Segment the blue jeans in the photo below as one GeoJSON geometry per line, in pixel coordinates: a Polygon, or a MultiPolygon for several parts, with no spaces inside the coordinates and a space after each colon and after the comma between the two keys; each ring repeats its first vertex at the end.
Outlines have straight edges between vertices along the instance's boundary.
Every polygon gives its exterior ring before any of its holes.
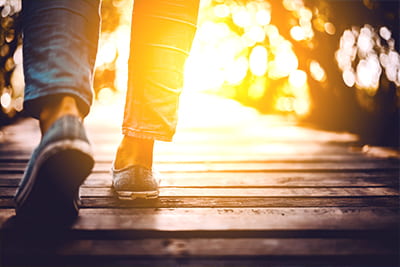
{"type": "MultiPolygon", "coordinates": [[[[177,110],[179,97],[183,83],[183,68],[195,33],[199,0],[135,0],[133,10],[130,49],[128,86],[122,130],[125,135],[142,138],[170,141],[174,135],[177,121],[177,110]]],[[[93,97],[92,88],[94,66],[97,50],[100,20],[99,12],[100,0],[23,0],[23,42],[25,89],[24,109],[33,117],[38,118],[44,106],[67,95],[73,96],[77,101],[80,111],[86,116],[89,112],[93,97]]]]}

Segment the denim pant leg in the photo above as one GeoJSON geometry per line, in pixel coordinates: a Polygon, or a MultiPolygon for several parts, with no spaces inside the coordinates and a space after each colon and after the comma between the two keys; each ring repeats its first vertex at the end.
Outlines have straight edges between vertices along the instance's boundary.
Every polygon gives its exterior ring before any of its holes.
{"type": "Polygon", "coordinates": [[[135,0],[133,10],[130,49],[128,87],[122,130],[124,135],[155,140],[170,141],[174,135],[177,122],[177,112],[179,96],[183,85],[183,74],[184,64],[189,52],[195,34],[199,4],[199,0],[135,0]]]}
{"type": "Polygon", "coordinates": [[[62,96],[69,95],[76,98],[81,113],[87,116],[92,102],[92,87],[94,66],[97,50],[100,19],[99,10],[100,0],[23,0],[22,6],[23,20],[22,24],[23,30],[23,52],[25,83],[24,110],[37,119],[43,106],[57,100],[62,96]]]}

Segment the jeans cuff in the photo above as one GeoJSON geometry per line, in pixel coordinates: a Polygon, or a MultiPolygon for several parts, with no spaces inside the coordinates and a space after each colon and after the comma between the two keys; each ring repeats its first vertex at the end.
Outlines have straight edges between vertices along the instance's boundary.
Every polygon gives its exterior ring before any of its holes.
{"type": "Polygon", "coordinates": [[[46,104],[61,100],[62,97],[67,96],[71,96],[75,98],[79,110],[84,117],[86,117],[90,111],[90,107],[93,101],[84,97],[80,94],[74,90],[70,89],[60,89],[58,90],[48,91],[41,93],[37,93],[33,96],[26,96],[24,99],[24,111],[30,116],[34,118],[39,119],[40,118],[40,114],[42,110],[46,105],[46,104]]]}
{"type": "Polygon", "coordinates": [[[140,130],[135,129],[127,127],[122,127],[122,131],[123,135],[137,138],[155,140],[167,142],[171,142],[173,138],[173,133],[170,134],[153,132],[140,130]]]}

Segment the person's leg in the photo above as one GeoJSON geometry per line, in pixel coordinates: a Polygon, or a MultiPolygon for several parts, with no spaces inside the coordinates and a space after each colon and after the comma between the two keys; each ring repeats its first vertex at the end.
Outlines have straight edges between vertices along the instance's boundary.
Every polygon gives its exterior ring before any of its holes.
{"type": "Polygon", "coordinates": [[[42,136],[40,144],[34,151],[26,169],[15,199],[17,217],[39,220],[43,219],[47,222],[55,221],[62,223],[75,217],[78,211],[77,198],[79,187],[91,170],[94,164],[89,142],[82,124],[83,118],[88,114],[92,98],[92,84],[94,64],[96,55],[100,19],[99,14],[99,1],[93,0],[24,0],[22,8],[23,16],[23,39],[25,90],[24,109],[30,116],[39,119],[42,136]]]}
{"type": "Polygon", "coordinates": [[[177,122],[177,112],[179,96],[183,85],[183,76],[184,64],[189,52],[195,34],[199,4],[199,0],[135,0],[132,19],[131,46],[129,65],[128,89],[126,101],[123,126],[122,126],[124,137],[118,149],[114,163],[114,169],[122,169],[132,166],[141,166],[148,170],[152,169],[153,150],[154,140],[171,141],[174,134],[177,122]]]}
{"type": "Polygon", "coordinates": [[[24,0],[22,4],[23,22],[23,46],[25,83],[24,110],[31,116],[38,119],[42,122],[41,113],[46,108],[54,109],[60,107],[55,103],[61,103],[64,97],[69,96],[73,98],[80,112],[79,117],[87,116],[92,100],[92,85],[94,65],[97,51],[100,18],[99,13],[100,0],[24,0]]]}

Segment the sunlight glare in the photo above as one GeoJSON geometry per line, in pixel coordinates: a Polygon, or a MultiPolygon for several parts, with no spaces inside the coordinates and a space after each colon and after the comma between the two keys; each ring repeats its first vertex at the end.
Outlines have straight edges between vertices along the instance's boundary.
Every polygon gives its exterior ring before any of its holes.
{"type": "Polygon", "coordinates": [[[289,78],[289,83],[293,86],[297,88],[303,87],[307,82],[307,74],[302,70],[298,70],[298,69],[290,73],[289,78]]]}
{"type": "Polygon", "coordinates": [[[388,80],[394,82],[399,86],[400,81],[397,77],[400,72],[400,54],[395,51],[391,51],[387,54],[381,53],[379,57],[380,62],[385,69],[386,77],[387,75],[388,80]]]}
{"type": "Polygon", "coordinates": [[[326,22],[324,25],[325,32],[329,34],[330,35],[334,35],[336,33],[336,29],[334,25],[335,24],[333,24],[330,22],[326,22]]]}
{"type": "Polygon", "coordinates": [[[248,61],[246,57],[242,56],[235,60],[230,64],[229,63],[227,67],[225,70],[225,80],[229,83],[233,85],[235,84],[239,84],[245,77],[247,73],[248,69],[248,61]]]}
{"type": "Polygon", "coordinates": [[[382,70],[378,59],[376,55],[370,55],[367,59],[363,59],[358,63],[357,68],[357,73],[356,86],[361,89],[367,89],[367,92],[371,95],[375,95],[376,92],[379,86],[379,81],[380,75],[382,70]]]}
{"type": "Polygon", "coordinates": [[[369,25],[362,28],[358,37],[357,44],[358,50],[361,55],[361,56],[365,56],[371,52],[373,48],[374,45],[372,39],[372,33],[370,28],[368,27],[369,25]]]}
{"type": "Polygon", "coordinates": [[[310,68],[311,77],[315,80],[319,82],[324,82],[326,79],[326,73],[324,69],[322,67],[317,61],[313,60],[310,63],[309,70],[310,68]]]}
{"type": "Polygon", "coordinates": [[[269,24],[271,19],[271,13],[267,10],[263,9],[261,9],[257,11],[256,16],[256,20],[259,25],[264,26],[269,24]]]}
{"type": "Polygon", "coordinates": [[[11,94],[9,92],[5,92],[1,95],[0,99],[0,103],[2,107],[6,109],[10,108],[12,100],[11,94]]]}
{"type": "MultiPolygon", "coordinates": [[[[265,94],[271,80],[284,79],[285,85],[288,89],[290,95],[284,95],[282,87],[277,89],[279,95],[274,103],[279,102],[278,109],[298,114],[305,114],[309,109],[309,103],[307,75],[304,71],[298,69],[299,61],[290,41],[280,34],[277,25],[271,25],[271,4],[267,1],[216,1],[206,0],[201,2],[201,7],[205,13],[200,12],[198,27],[191,51],[185,65],[184,76],[184,91],[199,92],[210,92],[232,97],[245,86],[247,97],[259,101],[265,94]]],[[[129,55],[130,23],[132,1],[124,0],[124,4],[118,6],[122,11],[121,23],[113,33],[102,35],[99,45],[98,60],[95,67],[106,68],[108,64],[115,64],[115,88],[109,87],[101,88],[98,93],[99,103],[103,105],[111,105],[113,101],[124,101],[123,95],[126,90],[128,73],[127,66],[129,55]],[[118,92],[117,97],[111,97],[116,87],[118,92]]],[[[284,0],[284,6],[292,10],[296,19],[298,17],[297,26],[290,33],[294,39],[303,40],[308,40],[313,37],[313,32],[311,20],[313,15],[310,9],[306,8],[302,0],[284,0]]],[[[312,67],[313,79],[325,80],[325,72],[319,65],[312,67]]]]}
{"type": "Polygon", "coordinates": [[[99,47],[97,56],[96,61],[96,67],[98,67],[105,64],[110,63],[114,61],[117,53],[117,43],[114,34],[108,34],[110,35],[103,34],[99,42],[99,47]]]}
{"type": "Polygon", "coordinates": [[[355,77],[356,79],[354,72],[353,73],[352,69],[347,69],[342,73],[342,77],[344,82],[346,85],[346,86],[350,87],[354,86],[355,82],[355,77]]]}
{"type": "Polygon", "coordinates": [[[292,50],[290,46],[284,42],[283,42],[281,46],[277,47],[277,49],[274,60],[271,61],[268,66],[270,70],[268,73],[268,76],[273,79],[277,79],[282,78],[287,76],[293,71],[297,69],[298,65],[298,61],[297,57],[292,50]]]}
{"type": "Polygon", "coordinates": [[[259,26],[252,26],[248,31],[249,37],[256,42],[260,42],[260,43],[264,41],[265,37],[265,32],[263,28],[259,26]]]}
{"type": "Polygon", "coordinates": [[[261,76],[265,75],[267,71],[268,61],[268,54],[267,50],[264,46],[258,45],[252,49],[249,60],[250,68],[251,72],[255,75],[257,76],[261,76]]]}
{"type": "Polygon", "coordinates": [[[382,38],[387,41],[391,38],[391,31],[386,27],[382,27],[379,29],[379,33],[382,38]]]}
{"type": "Polygon", "coordinates": [[[304,5],[303,0],[283,0],[283,4],[286,9],[290,11],[292,11],[300,9],[304,5]]]}
{"type": "Polygon", "coordinates": [[[288,112],[292,112],[293,110],[293,97],[279,97],[276,103],[276,108],[281,111],[288,112]]]}
{"type": "Polygon", "coordinates": [[[302,27],[298,26],[295,26],[291,28],[290,33],[291,36],[294,40],[299,41],[304,40],[305,38],[305,33],[302,27]]]}
{"type": "Polygon", "coordinates": [[[115,92],[111,89],[107,87],[104,87],[99,91],[98,96],[97,95],[100,104],[106,105],[110,105],[114,103],[115,96],[115,92]]]}
{"type": "Polygon", "coordinates": [[[248,91],[248,95],[251,99],[256,100],[258,100],[262,98],[265,93],[266,89],[267,80],[266,76],[257,76],[254,81],[250,86],[248,91]]]}
{"type": "Polygon", "coordinates": [[[251,18],[249,12],[243,7],[239,7],[237,11],[235,10],[233,13],[233,22],[238,26],[244,28],[250,25],[251,25],[251,18]]]}
{"type": "Polygon", "coordinates": [[[214,12],[215,16],[221,18],[225,18],[229,16],[230,14],[230,10],[228,6],[224,4],[219,4],[214,7],[214,12]]]}
{"type": "Polygon", "coordinates": [[[293,106],[295,111],[297,115],[302,116],[303,116],[307,115],[310,111],[310,103],[308,98],[306,98],[302,97],[304,98],[299,98],[295,100],[293,106]]]}

